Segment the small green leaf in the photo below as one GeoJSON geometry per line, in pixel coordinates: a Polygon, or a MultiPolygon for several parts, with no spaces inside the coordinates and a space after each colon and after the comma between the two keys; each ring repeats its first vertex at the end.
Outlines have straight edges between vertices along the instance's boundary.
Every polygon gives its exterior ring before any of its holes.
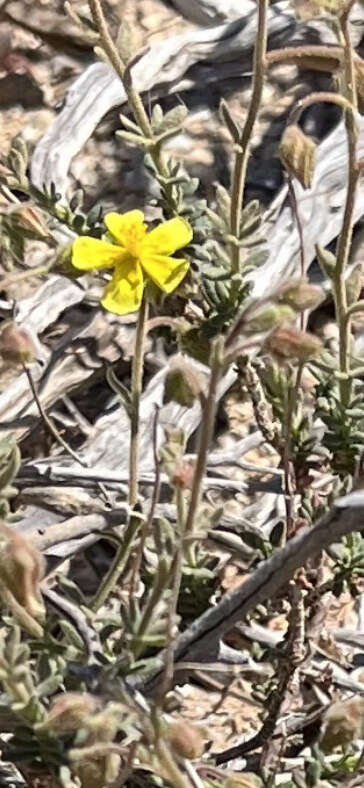
{"type": "Polygon", "coordinates": [[[128,142],[132,143],[137,146],[143,148],[147,149],[152,147],[154,143],[154,140],[149,139],[143,136],[124,130],[119,130],[116,132],[116,136],[120,137],[128,142]]]}
{"type": "Polygon", "coordinates": [[[220,105],[220,112],[222,119],[226,126],[234,142],[238,143],[240,140],[240,129],[232,114],[228,105],[224,99],[222,99],[220,105]]]}

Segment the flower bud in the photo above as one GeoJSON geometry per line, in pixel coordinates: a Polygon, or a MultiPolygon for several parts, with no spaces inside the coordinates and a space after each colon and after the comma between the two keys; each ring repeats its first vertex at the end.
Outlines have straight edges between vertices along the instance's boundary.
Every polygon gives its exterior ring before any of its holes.
{"type": "Polygon", "coordinates": [[[202,730],[192,725],[188,721],[180,720],[169,725],[166,734],[172,750],[177,756],[192,760],[202,757],[205,747],[205,739],[202,730]]]}
{"type": "Polygon", "coordinates": [[[205,386],[205,380],[201,374],[193,367],[191,363],[186,362],[182,356],[175,356],[170,362],[165,380],[164,397],[164,404],[173,401],[190,409],[196,400],[203,394],[205,386]]]}
{"type": "Polygon", "coordinates": [[[278,361],[294,361],[305,362],[310,358],[319,355],[323,347],[322,343],[318,338],[311,334],[297,329],[290,325],[282,325],[273,331],[268,337],[265,343],[265,350],[277,358],[278,361]]]}
{"type": "Polygon", "coordinates": [[[358,301],[362,287],[362,280],[361,265],[359,264],[352,269],[346,279],[345,283],[347,302],[347,306],[350,306],[358,301]]]}
{"type": "Polygon", "coordinates": [[[1,585],[5,586],[16,600],[27,612],[32,618],[43,618],[45,611],[44,605],[40,591],[40,583],[45,573],[45,562],[43,556],[31,542],[23,536],[3,523],[0,523],[0,596],[1,594],[1,585]]]}
{"type": "Polygon", "coordinates": [[[247,315],[246,324],[244,324],[244,334],[257,333],[269,331],[281,323],[294,319],[295,314],[291,307],[285,304],[279,304],[272,303],[259,306],[259,305],[247,315]]]}
{"type": "Polygon", "coordinates": [[[334,275],[336,267],[336,258],[334,254],[328,250],[316,245],[316,251],[318,262],[322,271],[328,278],[332,279],[334,275]]]}
{"type": "Polygon", "coordinates": [[[73,242],[61,248],[58,254],[56,262],[54,269],[59,273],[65,276],[72,278],[79,278],[85,275],[85,271],[78,269],[74,266],[72,262],[73,250],[73,242]]]}
{"type": "Polygon", "coordinates": [[[46,730],[58,733],[70,733],[75,732],[81,728],[100,706],[100,701],[88,693],[66,692],[55,697],[49,711],[45,722],[38,726],[38,729],[46,730]]]}
{"type": "Polygon", "coordinates": [[[0,333],[0,356],[3,360],[15,363],[30,363],[36,359],[36,348],[30,333],[23,327],[11,321],[5,324],[0,333]]]}
{"type": "Polygon", "coordinates": [[[360,697],[353,697],[351,699],[335,703],[329,708],[324,716],[320,737],[320,746],[324,753],[329,753],[338,746],[345,746],[350,744],[357,739],[362,739],[364,732],[364,699],[360,697]]]}
{"type": "Polygon", "coordinates": [[[40,239],[43,239],[49,236],[49,232],[41,214],[36,208],[28,204],[21,204],[21,203],[11,208],[11,215],[16,221],[18,227],[28,231],[33,235],[40,239]]]}
{"type": "Polygon", "coordinates": [[[325,294],[322,288],[317,285],[311,284],[304,279],[300,279],[287,285],[282,289],[279,298],[280,302],[288,305],[293,309],[297,311],[303,311],[316,308],[325,299],[325,294]]]}
{"type": "Polygon", "coordinates": [[[194,477],[195,469],[194,465],[190,462],[186,460],[182,460],[178,465],[175,470],[171,480],[174,485],[182,489],[191,489],[194,477]]]}
{"type": "Polygon", "coordinates": [[[281,140],[279,149],[281,161],[287,172],[297,178],[304,188],[309,188],[311,187],[314,170],[316,145],[296,124],[291,124],[286,128],[281,140]]]}

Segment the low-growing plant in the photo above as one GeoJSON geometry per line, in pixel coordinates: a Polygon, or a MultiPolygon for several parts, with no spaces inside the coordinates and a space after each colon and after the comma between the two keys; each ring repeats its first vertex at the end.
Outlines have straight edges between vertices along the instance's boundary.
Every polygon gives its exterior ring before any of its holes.
{"type": "MultiPolygon", "coordinates": [[[[1,252],[4,275],[1,289],[34,275],[80,277],[86,272],[103,280],[101,307],[115,315],[137,314],[129,387],[109,367],[105,376],[130,422],[129,469],[126,524],[105,536],[115,547],[113,558],[94,595],[85,595],[74,581],[60,574],[56,581],[64,612],[54,615],[55,598],[47,583],[45,559],[26,534],[17,533],[17,509],[11,505],[21,458],[15,438],[0,442],[0,592],[3,611],[0,632],[0,727],[3,758],[15,765],[30,785],[70,788],[165,785],[180,787],[274,785],[286,747],[282,730],[272,739],[286,699],[295,689],[308,651],[306,631],[325,592],[359,594],[364,550],[361,535],[348,536],[319,559],[331,566],[331,581],[321,582],[318,567],[307,564],[276,597],[256,599],[250,624],[265,623],[276,612],[290,610],[284,649],[274,654],[275,674],[254,689],[264,701],[262,728],[244,750],[260,752],[244,774],[229,773],[215,767],[213,756],[203,757],[209,741],[208,733],[170,715],[171,691],[176,680],[176,660],[181,660],[179,632],[187,637],[220,594],[220,563],[217,551],[210,548],[224,511],[204,494],[208,456],[216,428],[220,386],[233,367],[237,377],[236,389],[251,401],[256,425],[276,459],[285,509],[283,517],[267,532],[238,529],[250,572],[260,571],[263,558],[274,558],[305,525],[311,528],[339,494],[349,492],[357,475],[364,444],[363,367],[356,354],[351,321],[364,309],[359,268],[349,269],[355,202],[362,167],[358,155],[358,101],[361,96],[363,62],[351,46],[348,20],[353,1],[296,3],[298,14],[323,16],[338,38],[337,91],[312,93],[294,104],[280,144],[280,156],[301,241],[301,267],[289,282],[283,281],[260,299],[253,294],[251,274],[270,254],[260,205],[246,198],[247,167],[270,64],[283,61],[332,62],[331,48],[319,45],[267,51],[269,0],[258,0],[251,98],[245,123],[241,126],[224,99],[219,112],[231,139],[232,172],[230,189],[217,183],[211,202],[201,198],[198,179],[168,153],[166,143],[182,129],[188,111],[182,103],[166,112],[157,103],[149,114],[133,81],[133,68],[141,56],[138,31],[123,21],[114,42],[100,0],[87,0],[96,55],[115,71],[125,90],[129,109],[121,115],[117,141],[142,149],[145,165],[158,190],[152,206],[159,221],[148,222],[140,205],[125,213],[119,205],[105,213],[100,205],[87,212],[79,188],[68,198],[52,184],[41,191],[30,182],[28,150],[21,136],[16,138],[2,167],[1,252]],[[333,103],[341,109],[347,137],[348,175],[343,220],[335,252],[317,246],[322,285],[309,282],[295,182],[309,190],[315,174],[316,143],[299,126],[303,111],[318,103],[333,103]],[[160,440],[157,408],[153,428],[155,464],[154,484],[148,507],[141,506],[141,412],[147,336],[159,330],[172,350],[165,363],[164,402],[200,411],[200,423],[196,454],[189,455],[186,432],[178,424],[160,440]],[[310,315],[328,296],[333,302],[338,335],[335,348],[320,340],[310,329],[310,315]],[[49,247],[45,263],[37,268],[24,267],[28,246],[34,240],[49,247]],[[174,515],[160,514],[162,477],[174,515]],[[67,228],[69,243],[59,244],[59,228],[67,228]]],[[[343,773],[360,773],[363,760],[350,749],[362,731],[362,706],[354,703],[354,724],[349,726],[344,707],[325,715],[320,740],[283,785],[334,785],[343,773]],[[344,756],[331,766],[326,753],[344,744],[344,756]]],[[[0,357],[24,370],[40,415],[50,436],[82,466],[82,457],[66,443],[40,401],[32,373],[37,348],[25,326],[19,326],[15,319],[1,326],[0,357]]],[[[79,25],[86,24],[69,2],[66,10],[79,25]]],[[[190,660],[186,672],[202,667],[190,660]]],[[[228,555],[237,548],[224,542],[228,555]]],[[[255,653],[264,662],[264,648],[255,653]]],[[[221,764],[232,753],[219,755],[221,764]]]]}

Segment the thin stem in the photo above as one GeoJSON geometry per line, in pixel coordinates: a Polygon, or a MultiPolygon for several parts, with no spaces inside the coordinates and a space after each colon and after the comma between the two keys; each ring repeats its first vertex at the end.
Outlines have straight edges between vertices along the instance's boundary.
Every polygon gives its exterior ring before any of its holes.
{"type": "MultiPolygon", "coordinates": [[[[144,136],[148,139],[153,142],[154,137],[152,127],[140,96],[133,86],[130,71],[127,64],[124,63],[111,36],[102,8],[100,0],[87,0],[92,18],[99,34],[101,43],[104,50],[121,81],[127,96],[129,105],[133,112],[136,120],[144,136]]],[[[150,147],[149,151],[157,171],[158,175],[166,180],[170,175],[168,166],[160,149],[160,145],[156,143],[150,147]]],[[[164,187],[165,196],[171,216],[177,213],[177,208],[173,194],[173,185],[167,183],[164,187]]]]}
{"type": "Polygon", "coordinates": [[[112,564],[108,572],[102,581],[94,597],[90,606],[92,610],[96,612],[104,603],[117,584],[119,579],[125,568],[130,555],[136,533],[140,526],[141,520],[139,516],[134,514],[131,517],[123,539],[117,551],[112,564]]]}
{"type": "Polygon", "coordinates": [[[165,741],[160,737],[155,744],[155,751],[159,759],[161,765],[166,772],[170,783],[176,788],[192,788],[190,781],[185,777],[176,764],[170,751],[165,741]]]}
{"type": "Polygon", "coordinates": [[[345,273],[352,241],[354,222],[354,212],[357,187],[360,173],[357,164],[357,141],[358,133],[354,110],[356,103],[356,91],[352,48],[349,34],[347,13],[340,20],[341,31],[344,49],[344,66],[346,87],[350,105],[345,114],[345,123],[347,135],[348,157],[348,178],[346,199],[342,229],[338,241],[336,251],[336,264],[333,282],[337,319],[339,328],[339,365],[343,378],[339,382],[341,404],[345,407],[349,405],[351,394],[352,382],[349,377],[350,367],[350,348],[351,322],[347,315],[347,297],[345,279],[345,273]]]}
{"type": "Polygon", "coordinates": [[[272,408],[268,402],[259,376],[253,365],[251,364],[248,356],[242,356],[237,363],[239,371],[242,376],[242,380],[247,390],[251,400],[254,414],[258,429],[260,430],[266,442],[270,444],[278,451],[280,451],[281,438],[279,428],[277,424],[273,419],[272,408]]]}
{"type": "Polygon", "coordinates": [[[0,290],[3,290],[8,287],[21,281],[32,277],[33,276],[40,276],[46,274],[51,270],[54,265],[54,261],[50,262],[52,263],[45,264],[6,276],[0,279],[0,290]]]}
{"type": "Polygon", "coordinates": [[[185,490],[177,485],[176,490],[177,524],[178,538],[172,573],[173,578],[171,596],[168,609],[167,630],[167,644],[165,656],[165,670],[159,695],[161,703],[172,685],[174,670],[174,645],[175,637],[174,630],[179,596],[183,573],[183,540],[185,531],[186,521],[185,490]]]}
{"type": "Polygon", "coordinates": [[[364,311],[364,300],[359,300],[359,301],[350,305],[347,309],[346,315],[346,319],[348,319],[354,314],[359,313],[364,311]]]}
{"type": "Polygon", "coordinates": [[[283,545],[287,539],[292,536],[294,516],[293,508],[294,504],[294,480],[292,474],[291,455],[292,433],[292,421],[296,403],[297,375],[295,384],[288,387],[282,438],[283,440],[282,460],[284,475],[285,501],[286,515],[286,521],[285,538],[282,543],[283,545]]]}
{"type": "Polygon", "coordinates": [[[31,391],[40,416],[48,430],[60,446],[62,446],[69,455],[83,467],[88,467],[88,463],[79,456],[77,452],[74,451],[62,437],[44,409],[37,392],[32,373],[29,366],[23,363],[23,368],[28,380],[31,391]]]}
{"type": "MultiPolygon", "coordinates": [[[[226,365],[233,363],[243,354],[252,349],[257,348],[261,346],[265,337],[265,334],[262,340],[262,338],[244,342],[243,344],[236,347],[230,352],[226,355],[225,360],[226,365]]],[[[226,347],[230,346],[230,336],[228,335],[226,342],[226,347]]],[[[232,332],[231,335],[233,339],[237,332],[234,326],[234,336],[232,332]]]]}
{"type": "Polygon", "coordinates": [[[138,500],[139,480],[139,463],[140,421],[140,401],[142,390],[142,386],[144,354],[144,343],[149,310],[147,300],[144,295],[138,315],[136,331],[134,354],[132,365],[131,390],[131,431],[129,461],[129,503],[131,507],[134,507],[138,500]]]}
{"type": "Polygon", "coordinates": [[[288,125],[294,124],[298,123],[303,111],[314,104],[321,103],[332,103],[338,105],[344,110],[353,111],[353,106],[350,101],[350,100],[339,94],[327,91],[311,93],[307,96],[296,103],[291,112],[288,119],[288,125]]]}
{"type": "MultiPolygon", "coordinates": [[[[288,398],[284,428],[284,441],[282,461],[284,472],[285,496],[286,518],[286,537],[289,538],[293,535],[294,517],[293,506],[294,508],[294,495],[296,483],[294,469],[291,462],[292,446],[292,427],[293,419],[298,400],[298,396],[304,364],[300,363],[295,372],[295,379],[293,385],[288,388],[288,398]]],[[[288,188],[292,206],[292,210],[295,220],[299,239],[300,253],[300,274],[303,279],[306,272],[303,227],[299,213],[297,199],[292,179],[289,175],[288,180],[288,188]]],[[[300,328],[304,332],[306,324],[306,316],[303,311],[300,315],[300,328]]]]}
{"type": "Polygon", "coordinates": [[[134,563],[131,571],[130,594],[134,594],[136,579],[139,573],[143,555],[146,540],[148,535],[152,529],[156,507],[158,503],[160,495],[161,485],[160,460],[158,454],[158,444],[157,437],[159,412],[159,408],[156,404],[153,425],[153,430],[152,434],[155,477],[151,502],[148,517],[145,521],[142,526],[139,542],[134,560],[134,563]]]}
{"type": "Polygon", "coordinates": [[[11,611],[21,627],[33,637],[38,638],[42,638],[44,634],[43,628],[26,610],[15,598],[11,591],[5,584],[0,581],[0,597],[5,604],[11,611]]]}
{"type": "Polygon", "coordinates": [[[306,273],[305,258],[304,239],[302,222],[299,213],[297,199],[294,187],[291,176],[288,176],[288,188],[291,202],[292,206],[292,211],[294,215],[295,220],[299,239],[300,257],[300,274],[303,279],[306,273]]]}
{"type": "Polygon", "coordinates": [[[278,49],[267,53],[266,58],[266,63],[267,67],[273,66],[278,63],[284,62],[288,64],[295,64],[305,68],[309,67],[310,69],[328,72],[332,72],[337,70],[343,60],[343,55],[342,48],[338,46],[313,45],[303,45],[295,47],[286,47],[283,49],[278,49]]]}
{"type": "Polygon", "coordinates": [[[339,21],[342,43],[344,51],[344,58],[345,78],[348,97],[353,107],[357,109],[358,104],[357,99],[357,90],[355,73],[354,60],[356,56],[353,49],[350,36],[349,27],[349,18],[350,12],[354,4],[355,0],[351,0],[344,13],[340,17],[339,21]]]}
{"type": "Polygon", "coordinates": [[[112,38],[103,12],[100,0],[88,0],[89,7],[94,24],[99,34],[103,48],[110,62],[122,83],[128,98],[129,103],[142,132],[147,138],[152,138],[152,129],[149,119],[139,95],[132,86],[130,80],[127,76],[127,65],[122,59],[112,38]]]}
{"type": "MultiPolygon", "coordinates": [[[[258,25],[253,63],[253,89],[247,117],[241,134],[235,159],[232,187],[231,202],[230,228],[231,234],[237,241],[240,236],[240,226],[248,160],[250,151],[250,144],[253,130],[260,106],[262,96],[266,66],[265,60],[267,47],[267,20],[269,0],[258,0],[258,25]]],[[[231,244],[232,273],[240,273],[240,247],[235,243],[231,244]]]]}
{"type": "Polygon", "coordinates": [[[277,686],[268,700],[268,715],[261,729],[263,747],[259,766],[271,766],[270,762],[275,760],[275,746],[272,746],[272,738],[279,715],[289,689],[293,689],[298,667],[305,657],[305,612],[302,589],[291,581],[287,589],[291,607],[289,615],[289,623],[287,643],[283,660],[277,667],[278,681],[277,686]]]}
{"type": "Polygon", "coordinates": [[[122,81],[124,80],[125,69],[125,65],[121,58],[110,34],[102,8],[100,0],[87,0],[93,21],[102,42],[104,50],[116,72],[122,81]]]}
{"type": "Polygon", "coordinates": [[[162,572],[161,569],[161,560],[159,567],[159,576],[156,576],[154,584],[149,597],[146,603],[138,628],[136,635],[131,644],[131,650],[133,651],[135,659],[138,659],[145,648],[145,644],[143,641],[144,636],[153,617],[156,608],[162,598],[168,583],[171,572],[171,569],[165,561],[162,572]]]}
{"type": "Polygon", "coordinates": [[[223,354],[223,350],[224,344],[222,338],[218,338],[214,343],[212,349],[212,358],[209,389],[206,402],[204,417],[201,426],[198,452],[189,507],[186,522],[185,533],[190,535],[193,530],[195,519],[202,496],[202,486],[206,468],[207,457],[214,426],[217,404],[217,389],[221,376],[224,363],[223,354]]]}

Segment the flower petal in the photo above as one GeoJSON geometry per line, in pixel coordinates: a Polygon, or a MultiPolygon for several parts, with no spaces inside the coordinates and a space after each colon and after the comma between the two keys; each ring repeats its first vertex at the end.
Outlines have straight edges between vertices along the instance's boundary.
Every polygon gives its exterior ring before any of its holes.
{"type": "Polygon", "coordinates": [[[179,259],[160,254],[144,254],[141,260],[141,264],[152,281],[164,292],[169,293],[175,290],[187,273],[189,266],[189,262],[183,258],[179,259]]]}
{"type": "Polygon", "coordinates": [[[112,211],[104,216],[104,222],[108,230],[120,244],[124,245],[125,238],[125,234],[128,234],[136,228],[140,230],[145,230],[144,219],[144,215],[142,211],[138,210],[134,210],[121,214],[112,211]]]}
{"type": "Polygon", "coordinates": [[[113,267],[117,261],[121,259],[123,252],[119,247],[105,241],[86,236],[80,236],[74,242],[72,248],[72,263],[77,268],[85,270],[99,269],[113,267]]]}
{"type": "Polygon", "coordinates": [[[189,244],[193,237],[193,232],[189,223],[184,219],[179,216],[159,225],[149,233],[147,235],[143,243],[143,251],[148,250],[161,255],[169,255],[189,244]]]}
{"type": "Polygon", "coordinates": [[[114,272],[113,278],[106,288],[101,302],[105,309],[116,314],[122,315],[139,310],[143,294],[144,284],[143,272],[139,264],[135,260],[116,265],[114,272]]]}

